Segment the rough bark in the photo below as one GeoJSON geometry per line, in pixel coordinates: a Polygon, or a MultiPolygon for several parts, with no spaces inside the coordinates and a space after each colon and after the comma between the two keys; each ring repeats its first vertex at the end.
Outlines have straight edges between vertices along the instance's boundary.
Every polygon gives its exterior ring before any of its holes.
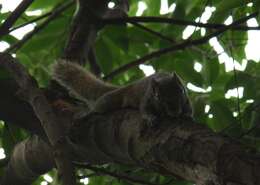
{"type": "Polygon", "coordinates": [[[17,184],[22,185],[29,185],[39,176],[44,173],[45,173],[53,168],[55,163],[53,159],[52,151],[50,146],[46,143],[39,137],[35,135],[23,141],[15,146],[13,153],[3,176],[1,180],[1,185],[13,185],[17,184]]]}
{"type": "MultiPolygon", "coordinates": [[[[244,146],[230,138],[214,133],[208,128],[189,119],[175,119],[165,118],[158,121],[158,127],[154,128],[148,128],[141,117],[139,111],[126,109],[102,115],[94,115],[87,120],[83,120],[75,124],[68,135],[70,139],[73,150],[72,160],[77,163],[103,164],[108,163],[114,163],[127,164],[132,166],[141,167],[154,170],[162,174],[170,175],[193,182],[199,185],[260,185],[260,178],[257,174],[260,169],[260,156],[246,152],[244,146]]],[[[15,164],[15,169],[24,169],[29,167],[29,171],[34,173],[27,173],[28,177],[33,174],[37,174],[47,171],[53,167],[53,159],[49,154],[51,149],[45,144],[40,142],[38,137],[32,137],[23,143],[27,143],[24,150],[26,159],[23,163],[15,164]],[[37,152],[41,151],[41,159],[40,161],[37,152]]],[[[15,172],[12,161],[9,165],[15,172]]],[[[18,144],[20,154],[23,151],[18,144]]]]}
{"type": "Polygon", "coordinates": [[[194,182],[199,185],[232,185],[236,184],[253,185],[260,185],[260,179],[257,174],[259,170],[260,156],[245,152],[245,147],[238,142],[224,136],[214,133],[209,129],[189,119],[178,119],[174,120],[167,118],[160,120],[157,128],[146,128],[139,112],[126,110],[114,112],[106,115],[97,115],[88,120],[84,120],[79,126],[74,128],[70,136],[72,141],[78,146],[82,146],[81,151],[86,161],[93,163],[102,163],[112,161],[119,163],[130,164],[135,165],[154,170],[162,174],[169,174],[187,180],[194,182]]]}
{"type": "Polygon", "coordinates": [[[46,137],[44,130],[43,130],[37,117],[34,115],[32,107],[26,102],[21,100],[16,94],[19,88],[18,87],[14,80],[10,79],[4,79],[0,80],[0,86],[2,90],[0,92],[0,100],[1,104],[0,109],[0,120],[4,120],[8,123],[12,123],[21,128],[23,128],[33,134],[36,134],[42,137],[46,137]]]}
{"type": "Polygon", "coordinates": [[[78,9],[74,18],[67,44],[65,48],[64,54],[63,58],[67,59],[71,61],[74,61],[81,64],[85,64],[87,59],[88,59],[88,54],[90,49],[93,45],[96,38],[97,33],[100,28],[101,24],[98,21],[98,17],[103,15],[106,12],[108,0],[95,1],[89,0],[78,0],[78,9]]]}
{"type": "Polygon", "coordinates": [[[64,185],[72,185],[76,184],[74,172],[72,164],[69,158],[69,151],[65,136],[64,130],[62,125],[57,124],[61,121],[54,112],[42,90],[38,88],[38,84],[29,74],[25,68],[21,65],[19,61],[8,54],[2,53],[0,56],[0,66],[10,74],[14,78],[17,83],[19,87],[19,97],[23,99],[29,103],[33,109],[35,114],[40,121],[41,125],[43,128],[53,149],[54,156],[55,160],[61,180],[64,185]]]}

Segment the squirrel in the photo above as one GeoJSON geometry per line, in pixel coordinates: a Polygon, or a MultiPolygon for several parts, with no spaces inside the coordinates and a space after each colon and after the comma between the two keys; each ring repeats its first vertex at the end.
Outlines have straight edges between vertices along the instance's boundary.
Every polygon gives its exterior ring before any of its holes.
{"type": "Polygon", "coordinates": [[[177,118],[181,116],[185,116],[192,117],[192,110],[190,102],[183,84],[179,76],[174,72],[170,74],[168,73],[157,73],[123,87],[116,86],[108,83],[103,82],[79,65],[68,61],[58,61],[53,68],[53,76],[55,80],[69,90],[71,94],[84,100],[91,107],[91,111],[84,116],[94,113],[103,113],[123,108],[130,108],[139,109],[144,119],[153,120],[160,116],[168,116],[177,118]]]}
{"type": "Polygon", "coordinates": [[[168,116],[175,118],[178,118],[184,116],[188,117],[192,117],[192,110],[190,102],[187,96],[186,91],[180,79],[176,73],[169,74],[167,73],[157,73],[155,74],[128,85],[109,92],[100,97],[96,102],[90,113],[103,113],[123,108],[130,108],[139,109],[142,115],[142,117],[152,123],[154,121],[159,117],[168,116]]]}

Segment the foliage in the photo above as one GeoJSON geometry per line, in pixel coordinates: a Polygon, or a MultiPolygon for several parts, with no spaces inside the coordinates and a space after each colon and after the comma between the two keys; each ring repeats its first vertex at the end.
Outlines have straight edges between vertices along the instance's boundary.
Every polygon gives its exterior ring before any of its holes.
{"type": "MultiPolygon", "coordinates": [[[[176,71],[186,83],[192,84],[203,89],[199,92],[189,88],[188,92],[194,108],[194,117],[198,122],[206,124],[216,132],[222,132],[234,137],[238,137],[242,140],[241,136],[255,126],[255,109],[258,105],[258,98],[260,94],[260,79],[258,72],[260,69],[259,61],[248,60],[245,70],[241,71],[230,70],[228,73],[224,63],[220,63],[219,57],[221,53],[217,53],[209,43],[173,52],[151,60],[146,63],[150,65],[157,71],[176,71]],[[243,97],[239,99],[235,97],[225,98],[225,95],[228,90],[237,88],[242,86],[244,89],[243,97]],[[197,62],[202,66],[202,70],[198,72],[193,68],[197,62]],[[211,106],[207,113],[205,111],[205,105],[211,106]]],[[[170,46],[172,43],[166,40],[162,39],[131,24],[125,25],[108,25],[101,32],[96,42],[96,51],[98,62],[105,76],[122,65],[139,58],[153,51],[170,46]]],[[[68,35],[69,25],[72,19],[75,7],[71,7],[54,20],[46,27],[38,33],[16,52],[16,57],[20,59],[30,72],[38,81],[40,85],[46,86],[50,77],[50,66],[62,53],[68,35]]],[[[142,0],[148,6],[143,15],[148,16],[158,16],[191,21],[195,21],[196,18],[200,18],[206,7],[214,7],[216,8],[208,22],[211,23],[223,23],[231,15],[234,21],[259,9],[260,0],[253,0],[252,6],[246,3],[250,1],[236,0],[222,1],[212,0],[199,1],[197,0],[168,0],[169,5],[176,4],[175,11],[162,15],[160,13],[161,4],[159,0],[142,0]]],[[[228,56],[233,58],[231,65],[233,68],[236,60],[240,65],[246,57],[245,48],[248,37],[248,31],[238,31],[232,30],[226,32],[217,39],[228,56]]],[[[127,172],[157,184],[164,184],[168,182],[171,184],[188,185],[188,183],[171,181],[170,177],[166,177],[155,174],[145,172],[139,169],[131,169],[121,166],[106,166],[105,168],[111,171],[118,172],[127,172]]],[[[144,23],[146,27],[173,39],[178,43],[182,42],[183,32],[186,27],[172,24],[150,23],[144,23]]],[[[24,132],[16,128],[0,127],[1,143],[7,155],[16,141],[9,138],[15,135],[15,140],[24,138],[24,132]]],[[[143,77],[144,73],[140,68],[134,67],[112,79],[113,83],[122,85],[143,77]]],[[[35,1],[29,8],[30,11],[41,10],[43,14],[52,10],[59,4],[67,2],[67,0],[62,0],[56,1],[35,1]]],[[[89,184],[93,185],[100,184],[132,184],[125,181],[115,179],[111,177],[101,176],[99,174],[90,178],[89,184]]],[[[141,1],[137,1],[131,0],[130,6],[129,16],[135,16],[141,1]]],[[[23,24],[33,19],[38,16],[29,16],[24,13],[22,17],[17,21],[15,26],[23,24]]],[[[10,34],[1,39],[11,45],[15,44],[19,40],[10,34]]],[[[202,37],[201,33],[204,29],[194,28],[193,33],[188,39],[194,39],[202,37]]],[[[257,139],[252,136],[250,140],[244,138],[244,141],[258,149],[258,142],[252,142],[252,139],[257,139]]],[[[0,14],[0,22],[6,19],[9,13],[0,14]]],[[[90,171],[79,171],[84,175],[90,174],[90,171]]],[[[4,73],[0,71],[0,78],[4,77],[4,73]]],[[[206,34],[212,32],[212,30],[206,30],[206,34]]],[[[39,20],[36,25],[41,24],[42,20],[39,20]]],[[[41,178],[35,184],[40,184],[41,178]]],[[[258,23],[260,19],[257,17],[258,23]]]]}

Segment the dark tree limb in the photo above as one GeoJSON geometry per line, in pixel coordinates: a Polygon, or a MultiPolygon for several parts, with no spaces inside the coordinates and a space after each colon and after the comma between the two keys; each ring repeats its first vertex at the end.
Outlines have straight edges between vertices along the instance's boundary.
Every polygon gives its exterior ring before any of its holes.
{"type": "Polygon", "coordinates": [[[1,178],[1,185],[31,185],[34,180],[40,175],[45,173],[52,169],[55,165],[54,161],[54,157],[52,152],[52,148],[45,142],[40,138],[35,135],[17,144],[14,148],[12,154],[10,158],[4,174],[1,178]]]}
{"type": "MultiPolygon", "coordinates": [[[[228,27],[229,26],[224,24],[204,23],[199,23],[191,21],[177,19],[161,17],[146,17],[143,16],[139,17],[132,17],[112,18],[106,18],[102,20],[99,20],[105,24],[113,24],[132,23],[164,23],[176,25],[187,26],[192,26],[201,27],[209,29],[218,29],[226,27],[228,27]]],[[[228,29],[241,31],[256,30],[260,30],[260,26],[252,27],[245,26],[241,26],[237,25],[228,29]]]]}
{"type": "Polygon", "coordinates": [[[69,136],[71,140],[76,146],[80,146],[81,155],[85,157],[81,162],[96,164],[104,164],[100,161],[113,161],[119,163],[132,165],[151,169],[165,175],[169,175],[175,177],[193,182],[199,185],[221,185],[225,184],[230,185],[244,185],[249,184],[256,185],[260,185],[260,179],[258,173],[259,169],[260,159],[259,155],[245,152],[245,148],[238,142],[224,136],[214,133],[203,125],[195,122],[191,119],[179,118],[181,119],[173,119],[165,117],[157,120],[157,128],[150,128],[145,126],[146,124],[142,118],[142,115],[136,110],[123,109],[117,111],[104,114],[95,115],[75,124],[69,136]],[[96,155],[101,156],[96,159],[96,155]]]}
{"type": "Polygon", "coordinates": [[[9,30],[24,12],[31,4],[34,0],[23,0],[18,6],[4,22],[0,27],[0,37],[1,37],[9,33],[9,30]]]}
{"type": "Polygon", "coordinates": [[[88,58],[89,51],[92,47],[96,38],[97,32],[100,28],[100,25],[97,25],[96,18],[96,14],[101,15],[105,12],[106,6],[106,0],[99,1],[95,2],[90,0],[79,0],[78,3],[78,11],[77,11],[74,19],[72,24],[70,34],[67,43],[65,47],[64,53],[62,57],[63,58],[69,61],[75,62],[81,64],[85,64],[88,58]]]}
{"type": "Polygon", "coordinates": [[[56,116],[43,93],[37,86],[36,81],[31,77],[23,66],[15,59],[11,55],[2,53],[0,56],[0,66],[6,70],[10,73],[17,83],[19,87],[19,95],[32,106],[33,109],[41,124],[45,131],[50,143],[54,150],[55,161],[63,183],[63,185],[74,185],[76,182],[72,164],[70,160],[70,155],[69,157],[70,151],[68,145],[65,139],[65,135],[64,130],[59,123],[60,119],[56,116]]]}
{"type": "MultiPolygon", "coordinates": [[[[221,185],[225,184],[230,185],[238,185],[245,184],[260,185],[259,171],[260,159],[258,155],[245,152],[245,148],[239,143],[227,137],[214,133],[208,128],[189,119],[172,119],[166,117],[158,120],[157,127],[153,128],[146,127],[142,116],[138,110],[121,109],[115,112],[91,116],[86,120],[82,120],[73,126],[68,136],[75,150],[73,157],[73,161],[77,164],[85,163],[98,164],[111,163],[115,162],[125,164],[131,164],[132,166],[148,168],[157,172],[190,181],[200,185],[221,185]]],[[[16,146],[15,150],[21,153],[15,152],[19,159],[16,164],[22,168],[26,167],[22,161],[20,154],[24,152],[31,170],[36,174],[44,173],[52,168],[54,164],[51,152],[51,148],[36,137],[33,137],[16,146]]],[[[7,182],[13,182],[14,178],[11,172],[7,182]]],[[[10,173],[14,164],[12,161],[9,165],[10,173]]],[[[8,183],[3,185],[10,185],[8,183]]]]}
{"type": "Polygon", "coordinates": [[[0,85],[1,89],[5,89],[0,91],[0,100],[1,104],[0,109],[0,120],[4,120],[5,122],[15,124],[15,125],[28,131],[33,134],[36,134],[43,138],[47,138],[44,131],[40,124],[39,120],[35,115],[32,108],[28,102],[22,101],[17,95],[17,91],[20,89],[13,79],[3,79],[1,80],[0,81],[0,85]]]}
{"type": "Polygon", "coordinates": [[[141,58],[124,65],[113,71],[105,76],[104,79],[106,80],[110,79],[119,74],[126,71],[131,68],[134,67],[135,67],[146,62],[151,59],[159,57],[164,54],[168,54],[167,53],[179,50],[182,50],[192,46],[200,45],[204,44],[209,41],[208,40],[221,34],[233,27],[243,23],[247,21],[249,19],[257,16],[258,15],[258,11],[257,13],[249,14],[251,15],[242,18],[234,22],[230,25],[222,28],[199,39],[193,40],[187,40],[181,43],[173,45],[169,47],[155,51],[141,58]]]}
{"type": "MultiPolygon", "coordinates": [[[[114,10],[108,9],[107,4],[110,1],[106,0],[93,1],[89,0],[79,0],[78,10],[72,24],[71,31],[64,51],[63,58],[69,61],[78,63],[82,65],[86,64],[86,63],[89,58],[90,51],[94,44],[96,39],[97,33],[100,29],[102,29],[104,25],[99,21],[101,18],[110,17],[116,15],[116,17],[121,16],[121,12],[116,9],[114,10]]],[[[124,4],[128,2],[124,0],[122,3],[123,8],[127,8],[128,6],[124,4]]]]}

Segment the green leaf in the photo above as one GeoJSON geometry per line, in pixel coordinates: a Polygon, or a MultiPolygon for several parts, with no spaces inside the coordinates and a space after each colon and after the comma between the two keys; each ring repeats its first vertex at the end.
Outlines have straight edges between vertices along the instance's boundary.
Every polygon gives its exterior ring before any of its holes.
{"type": "Polygon", "coordinates": [[[1,139],[2,137],[2,145],[5,151],[5,154],[8,156],[10,156],[14,146],[15,146],[15,144],[24,139],[26,138],[24,137],[28,137],[21,129],[11,124],[5,123],[5,125],[3,129],[1,139]]]}
{"type": "Polygon", "coordinates": [[[219,64],[217,59],[215,58],[216,59],[211,59],[209,60],[205,59],[204,64],[202,69],[202,73],[206,86],[209,86],[213,84],[217,78],[219,74],[219,64]]]}
{"type": "Polygon", "coordinates": [[[58,4],[67,2],[69,0],[61,0],[55,1],[49,0],[46,0],[42,1],[34,1],[30,7],[29,6],[28,11],[32,11],[40,9],[43,10],[43,9],[47,10],[51,9],[56,5],[58,4]]]}
{"type": "Polygon", "coordinates": [[[211,23],[222,23],[231,13],[233,9],[244,6],[248,3],[248,1],[242,0],[221,0],[216,6],[216,10],[210,20],[211,23]]]}
{"type": "Polygon", "coordinates": [[[240,86],[244,87],[244,98],[249,99],[254,98],[256,96],[256,92],[255,88],[256,80],[254,77],[249,74],[242,72],[237,72],[237,74],[231,78],[227,84],[226,83],[225,88],[226,92],[227,90],[236,88],[240,86]]]}
{"type": "Polygon", "coordinates": [[[113,55],[107,43],[103,38],[99,38],[96,42],[96,52],[99,63],[102,70],[102,71],[106,74],[113,70],[114,66],[112,65],[114,64],[113,62],[114,60],[113,55]]]}
{"type": "Polygon", "coordinates": [[[147,7],[147,10],[144,11],[144,16],[153,15],[153,16],[157,15],[161,15],[158,13],[160,13],[161,1],[157,0],[159,1],[144,0],[144,1],[147,5],[148,9],[147,7]]]}
{"type": "Polygon", "coordinates": [[[205,107],[208,103],[208,95],[206,94],[201,94],[203,95],[197,94],[195,95],[197,96],[191,98],[191,96],[189,96],[192,101],[193,112],[193,116],[195,119],[197,121],[201,123],[205,123],[207,120],[207,114],[205,112],[205,107]]]}
{"type": "Polygon", "coordinates": [[[218,131],[223,129],[227,127],[232,124],[236,124],[236,120],[233,116],[233,114],[229,106],[228,106],[230,103],[230,101],[225,99],[219,99],[221,100],[214,101],[210,103],[211,108],[210,109],[210,113],[213,114],[213,118],[212,120],[208,122],[212,124],[210,125],[213,129],[218,131]]]}
{"type": "Polygon", "coordinates": [[[115,26],[111,25],[113,26],[106,26],[103,30],[101,34],[102,34],[102,36],[108,37],[111,41],[112,42],[120,48],[126,52],[128,51],[129,44],[129,40],[127,34],[127,29],[126,25],[119,25],[115,26]]]}

